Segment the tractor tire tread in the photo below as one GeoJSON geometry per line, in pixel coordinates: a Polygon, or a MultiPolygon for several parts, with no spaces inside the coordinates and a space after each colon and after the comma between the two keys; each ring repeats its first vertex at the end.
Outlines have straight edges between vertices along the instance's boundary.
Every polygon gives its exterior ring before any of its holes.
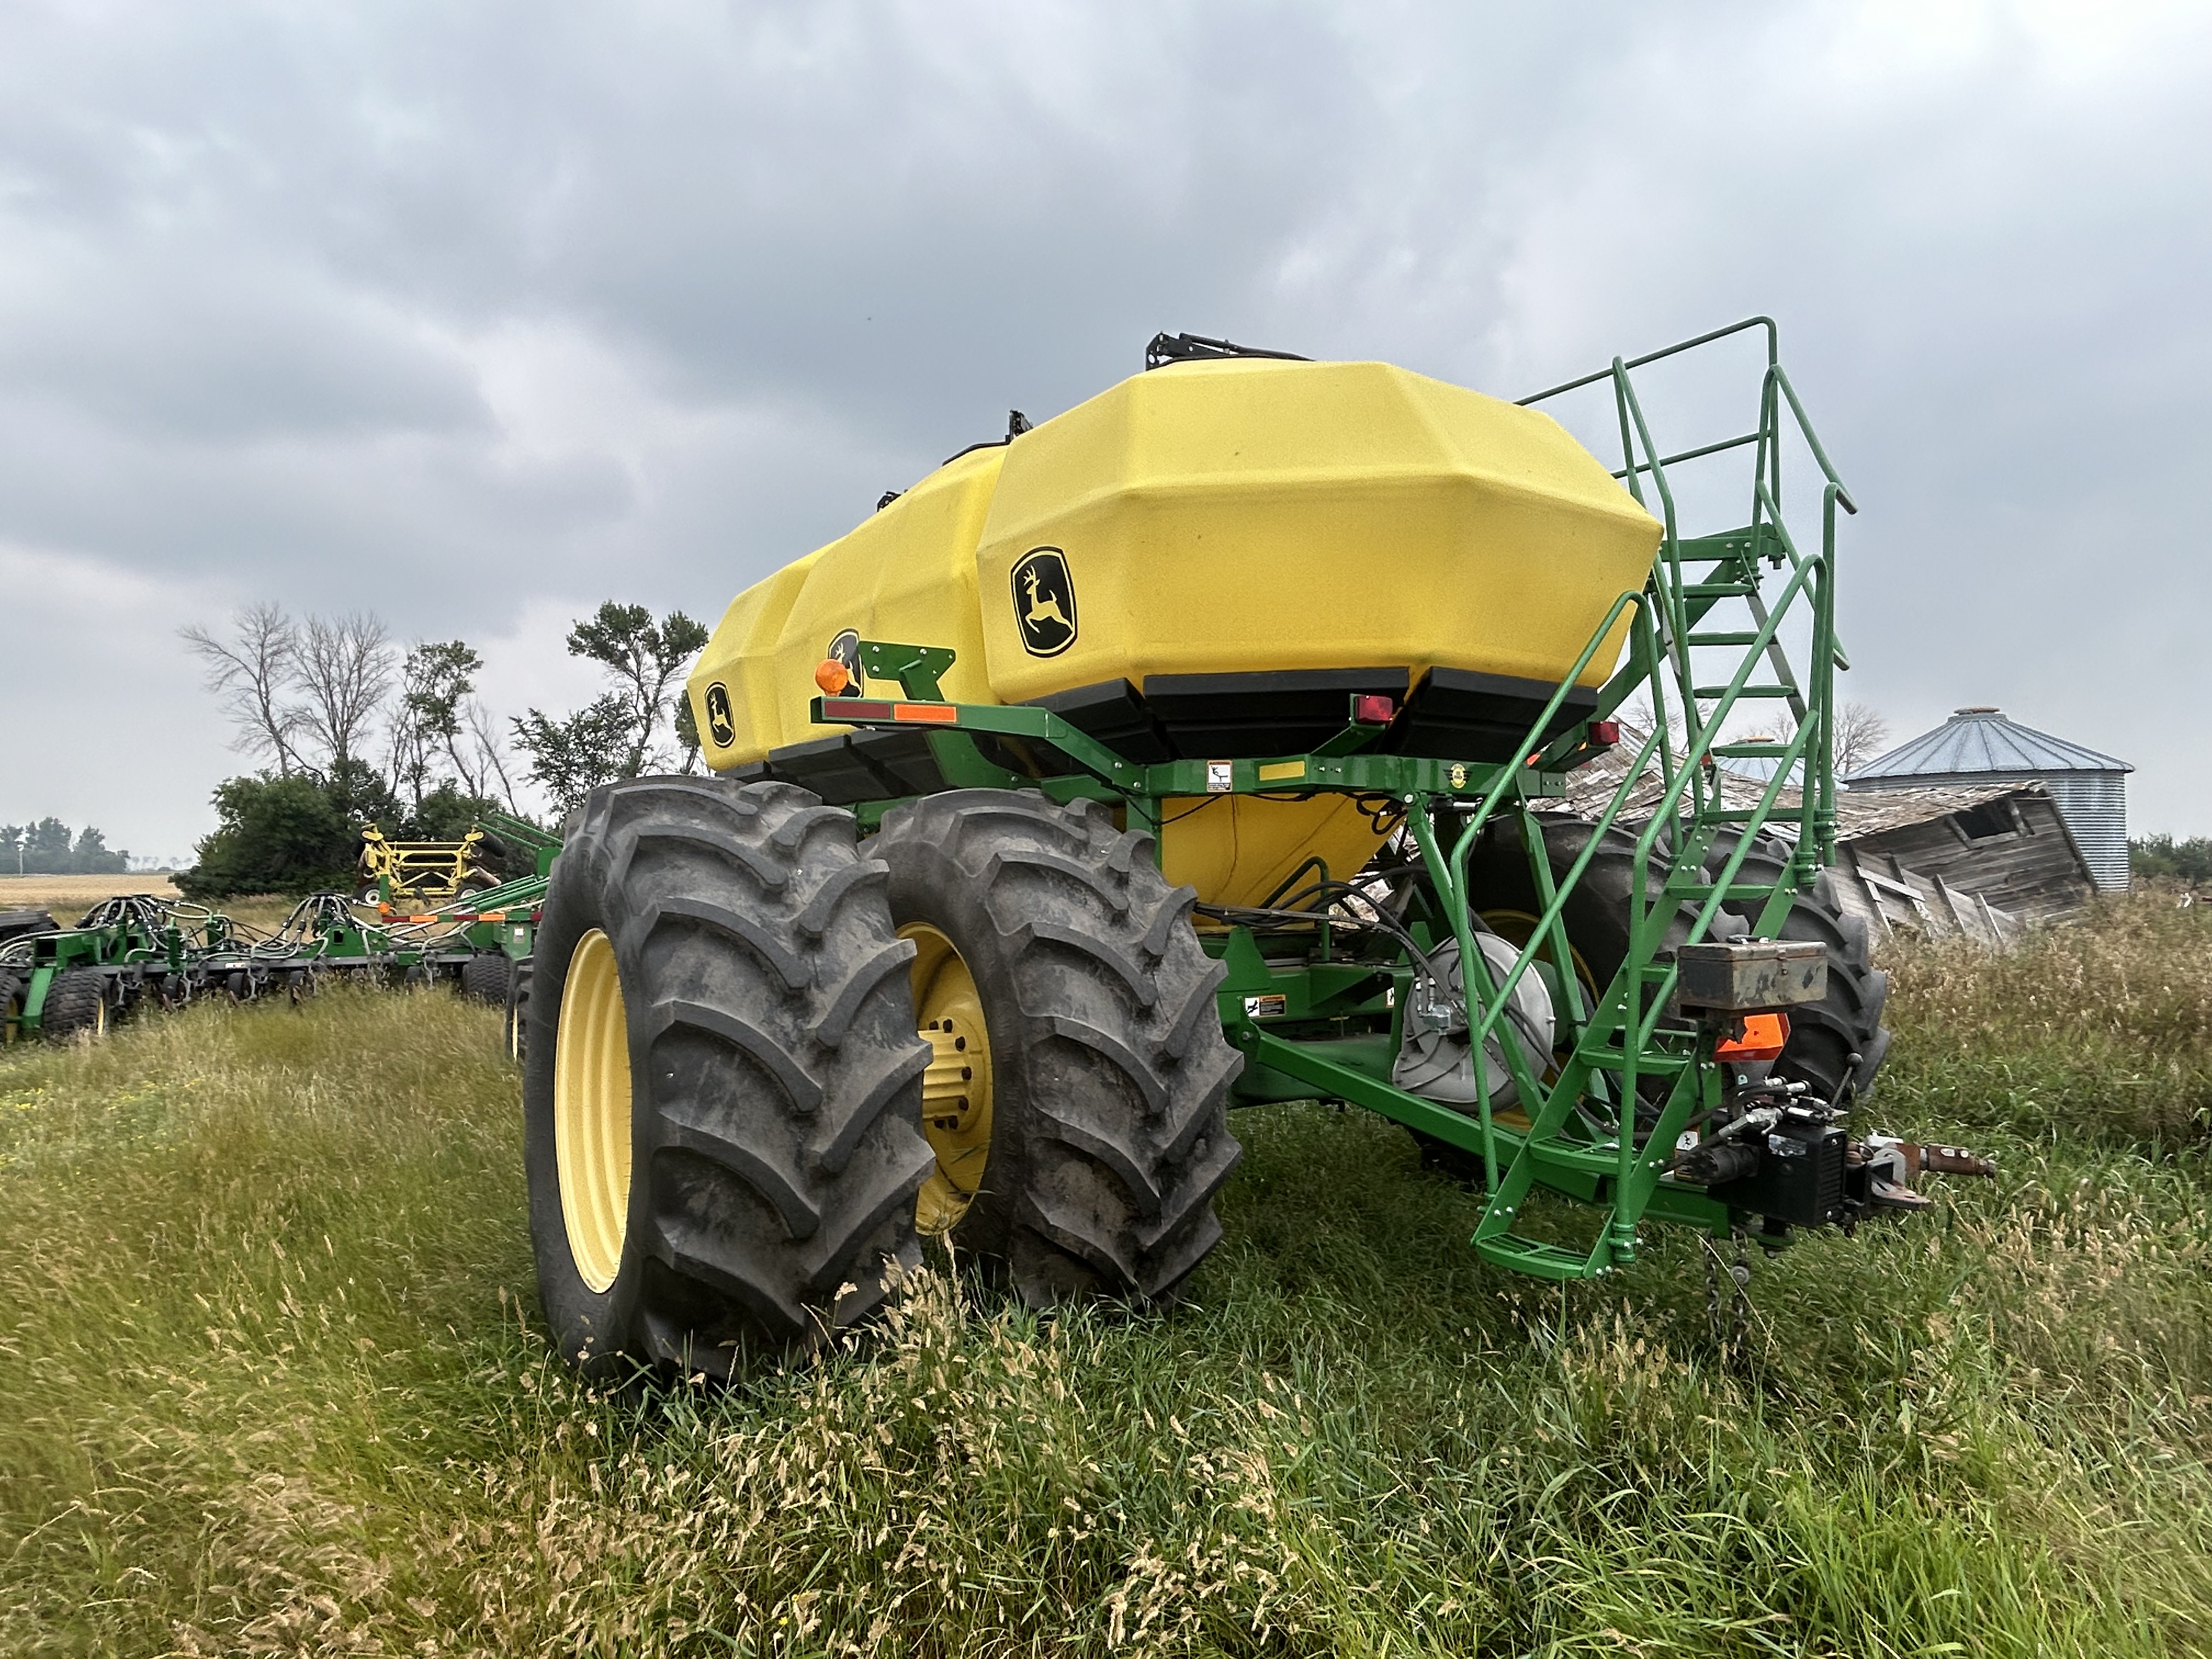
{"type": "Polygon", "coordinates": [[[105,976],[95,969],[79,968],[59,972],[49,985],[41,1012],[40,1030],[48,1040],[58,1042],[72,1042],[80,1032],[98,1033],[102,1028],[109,995],[105,976]]]}
{"type": "MultiPolygon", "coordinates": [[[[1870,932],[1863,918],[1843,910],[1832,875],[1824,870],[1812,884],[1801,890],[1779,933],[1785,940],[1820,943],[1828,948],[1827,992],[1821,1000],[1790,1010],[1790,1032],[1782,1056],[1773,1066],[1776,1074],[1808,1084],[1824,1099],[1835,1099],[1848,1081],[1853,1099],[1869,1096],[1889,1047],[1892,1036],[1882,1023],[1890,987],[1888,973],[1874,964],[1870,932]],[[1848,1062],[1852,1053],[1861,1056],[1856,1066],[1848,1062]]],[[[1739,868],[1739,878],[1763,883],[1776,880],[1793,851],[1786,842],[1764,836],[1757,839],[1739,868]]],[[[1734,851],[1737,840],[1724,832],[1707,854],[1707,868],[1717,873],[1734,851]]]]}
{"type": "Polygon", "coordinates": [[[1242,1156],[1224,1116],[1229,1086],[1243,1066],[1213,1017],[1214,993],[1226,969],[1206,957],[1188,921],[1194,894],[1159,876],[1149,836],[1118,830],[1101,802],[1054,804],[1035,792],[974,790],[930,796],[889,814],[872,848],[890,866],[893,915],[936,926],[961,948],[984,1000],[994,1064],[992,1151],[982,1186],[952,1239],[992,1263],[1032,1306],[1088,1296],[1168,1301],[1221,1235],[1213,1200],[1242,1156]]]}
{"type": "Polygon", "coordinates": [[[914,951],[891,931],[883,882],[865,878],[851,816],[788,784],[653,779],[594,790],[556,864],[532,963],[547,969],[548,992],[528,1000],[527,1089],[533,1145],[533,1228],[549,1317],[565,1352],[588,1362],[611,1354],[725,1376],[817,1345],[881,1303],[901,1269],[917,1262],[912,1201],[933,1161],[920,1130],[921,1077],[930,1051],[915,1032],[904,967],[914,951]],[[595,926],[613,940],[629,1019],[634,1125],[629,1235],[614,1285],[594,1299],[568,1263],[549,1128],[561,985],[577,939],[595,926]]]}

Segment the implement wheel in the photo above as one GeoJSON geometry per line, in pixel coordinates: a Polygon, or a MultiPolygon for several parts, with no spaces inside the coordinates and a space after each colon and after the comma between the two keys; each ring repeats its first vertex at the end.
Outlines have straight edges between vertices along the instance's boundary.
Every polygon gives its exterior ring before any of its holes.
{"type": "MultiPolygon", "coordinates": [[[[1587,1004],[1607,988],[1630,951],[1637,830],[1615,827],[1605,831],[1581,880],[1561,910],[1571,955],[1587,1004]]],[[[1517,820],[1495,822],[1469,855],[1469,890],[1476,909],[1494,928],[1517,945],[1525,945],[1544,910],[1517,820]]],[[[1553,882],[1563,883],[1595,834],[1594,826],[1568,814],[1536,815],[1553,882]]],[[[1668,848],[1663,841],[1652,853],[1646,871],[1645,902],[1658,904],[1669,869],[1668,848]]],[[[1666,949],[1686,942],[1698,907],[1685,901],[1676,905],[1666,933],[1666,949]]],[[[1722,939],[1745,933],[1745,920],[1732,910],[1718,911],[1705,937],[1722,939]]]]}
{"type": "Polygon", "coordinates": [[[75,969],[58,974],[49,987],[41,1015],[41,1031],[51,1041],[65,1043],[82,1034],[95,1041],[106,1036],[110,1025],[111,1005],[106,976],[94,969],[75,969]]]}
{"type": "Polygon", "coordinates": [[[22,1036],[20,1024],[26,990],[21,981],[10,972],[0,970],[0,1044],[14,1043],[22,1036]]]}
{"type": "Polygon", "coordinates": [[[459,986],[463,995],[471,1000],[506,1006],[514,966],[503,952],[490,951],[474,953],[461,966],[459,986]]]}
{"type": "Polygon", "coordinates": [[[916,1038],[908,983],[915,949],[891,930],[882,866],[858,855],[853,817],[792,787],[666,777],[595,790],[554,867],[532,964],[547,980],[527,1000],[525,1137],[532,1238],[543,1304],[562,1352],[595,1375],[621,1376],[637,1362],[727,1377],[756,1360],[779,1358],[868,1316],[887,1293],[895,1265],[918,1261],[914,1197],[933,1162],[917,1126],[929,1048],[916,1038]]]}
{"type": "Polygon", "coordinates": [[[1192,890],[1170,888],[1156,869],[1150,838],[1117,830],[1102,803],[1053,804],[1036,793],[975,790],[933,795],[890,813],[869,850],[890,866],[891,919],[917,949],[911,972],[918,1022],[931,1047],[923,1123],[936,1163],[921,1195],[921,1224],[987,1263],[1033,1306],[1089,1297],[1170,1297],[1221,1236],[1212,1201],[1242,1154],[1225,1122],[1225,1096],[1243,1060],[1223,1036],[1213,993],[1225,969],[1206,957],[1188,921],[1192,890]]]}

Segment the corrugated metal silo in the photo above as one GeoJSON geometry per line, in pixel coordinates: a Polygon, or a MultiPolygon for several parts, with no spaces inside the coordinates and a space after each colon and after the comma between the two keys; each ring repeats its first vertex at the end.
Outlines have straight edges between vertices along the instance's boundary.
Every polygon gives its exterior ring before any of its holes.
{"type": "Polygon", "coordinates": [[[1993,707],[1961,708],[1945,724],[1872,761],[1845,781],[1852,791],[1914,787],[2041,781],[2052,797],[2100,890],[2125,890],[2130,884],[2124,776],[2135,769],[2130,763],[2015,723],[1993,707]]]}

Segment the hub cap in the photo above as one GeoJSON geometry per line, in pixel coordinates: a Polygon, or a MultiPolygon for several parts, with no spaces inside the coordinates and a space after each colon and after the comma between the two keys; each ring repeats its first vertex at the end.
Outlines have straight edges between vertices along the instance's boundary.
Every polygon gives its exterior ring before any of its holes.
{"type": "Polygon", "coordinates": [[[605,1292],[617,1276],[624,1243],[631,1175],[631,1083],[626,1018],[613,947],[605,932],[593,928],[580,943],[571,960],[560,1010],[555,1059],[554,1101],[556,1151],[565,1232],[577,1273],[593,1292],[605,1292]]]}
{"type": "Polygon", "coordinates": [[[924,1233],[942,1233],[957,1224],[981,1183],[988,1154],[991,1127],[991,1061],[982,1007],[972,975],[950,939],[933,927],[918,922],[900,929],[900,937],[914,941],[918,951],[910,970],[920,1035],[930,1043],[933,1053],[923,1081],[923,1130],[938,1162],[917,1196],[916,1226],[924,1233]]]}

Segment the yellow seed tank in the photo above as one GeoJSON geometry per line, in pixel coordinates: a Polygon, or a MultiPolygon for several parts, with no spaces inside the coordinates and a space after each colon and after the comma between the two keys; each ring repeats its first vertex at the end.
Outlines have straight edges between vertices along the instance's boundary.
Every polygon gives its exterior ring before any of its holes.
{"type": "MultiPolygon", "coordinates": [[[[708,763],[717,771],[788,777],[840,803],[925,793],[932,767],[913,734],[848,735],[809,720],[817,665],[862,639],[950,647],[958,654],[940,690],[952,701],[1046,704],[1134,760],[1303,753],[1343,725],[1348,691],[1381,691],[1404,708],[1389,741],[1401,751],[1476,761],[1505,758],[1620,594],[1644,586],[1662,527],[1550,416],[1380,362],[1313,363],[1255,358],[1171,365],[1131,379],[1011,441],[957,456],[845,536],[747,589],[728,608],[688,684],[708,763]]],[[[1255,902],[1316,854],[1346,876],[1374,852],[1376,833],[1346,797],[1299,800],[1238,797],[1168,804],[1162,851],[1168,874],[1214,903],[1255,902]]],[[[1626,623],[1598,652],[1579,684],[1600,685],[1621,654],[1626,623]]]]}

